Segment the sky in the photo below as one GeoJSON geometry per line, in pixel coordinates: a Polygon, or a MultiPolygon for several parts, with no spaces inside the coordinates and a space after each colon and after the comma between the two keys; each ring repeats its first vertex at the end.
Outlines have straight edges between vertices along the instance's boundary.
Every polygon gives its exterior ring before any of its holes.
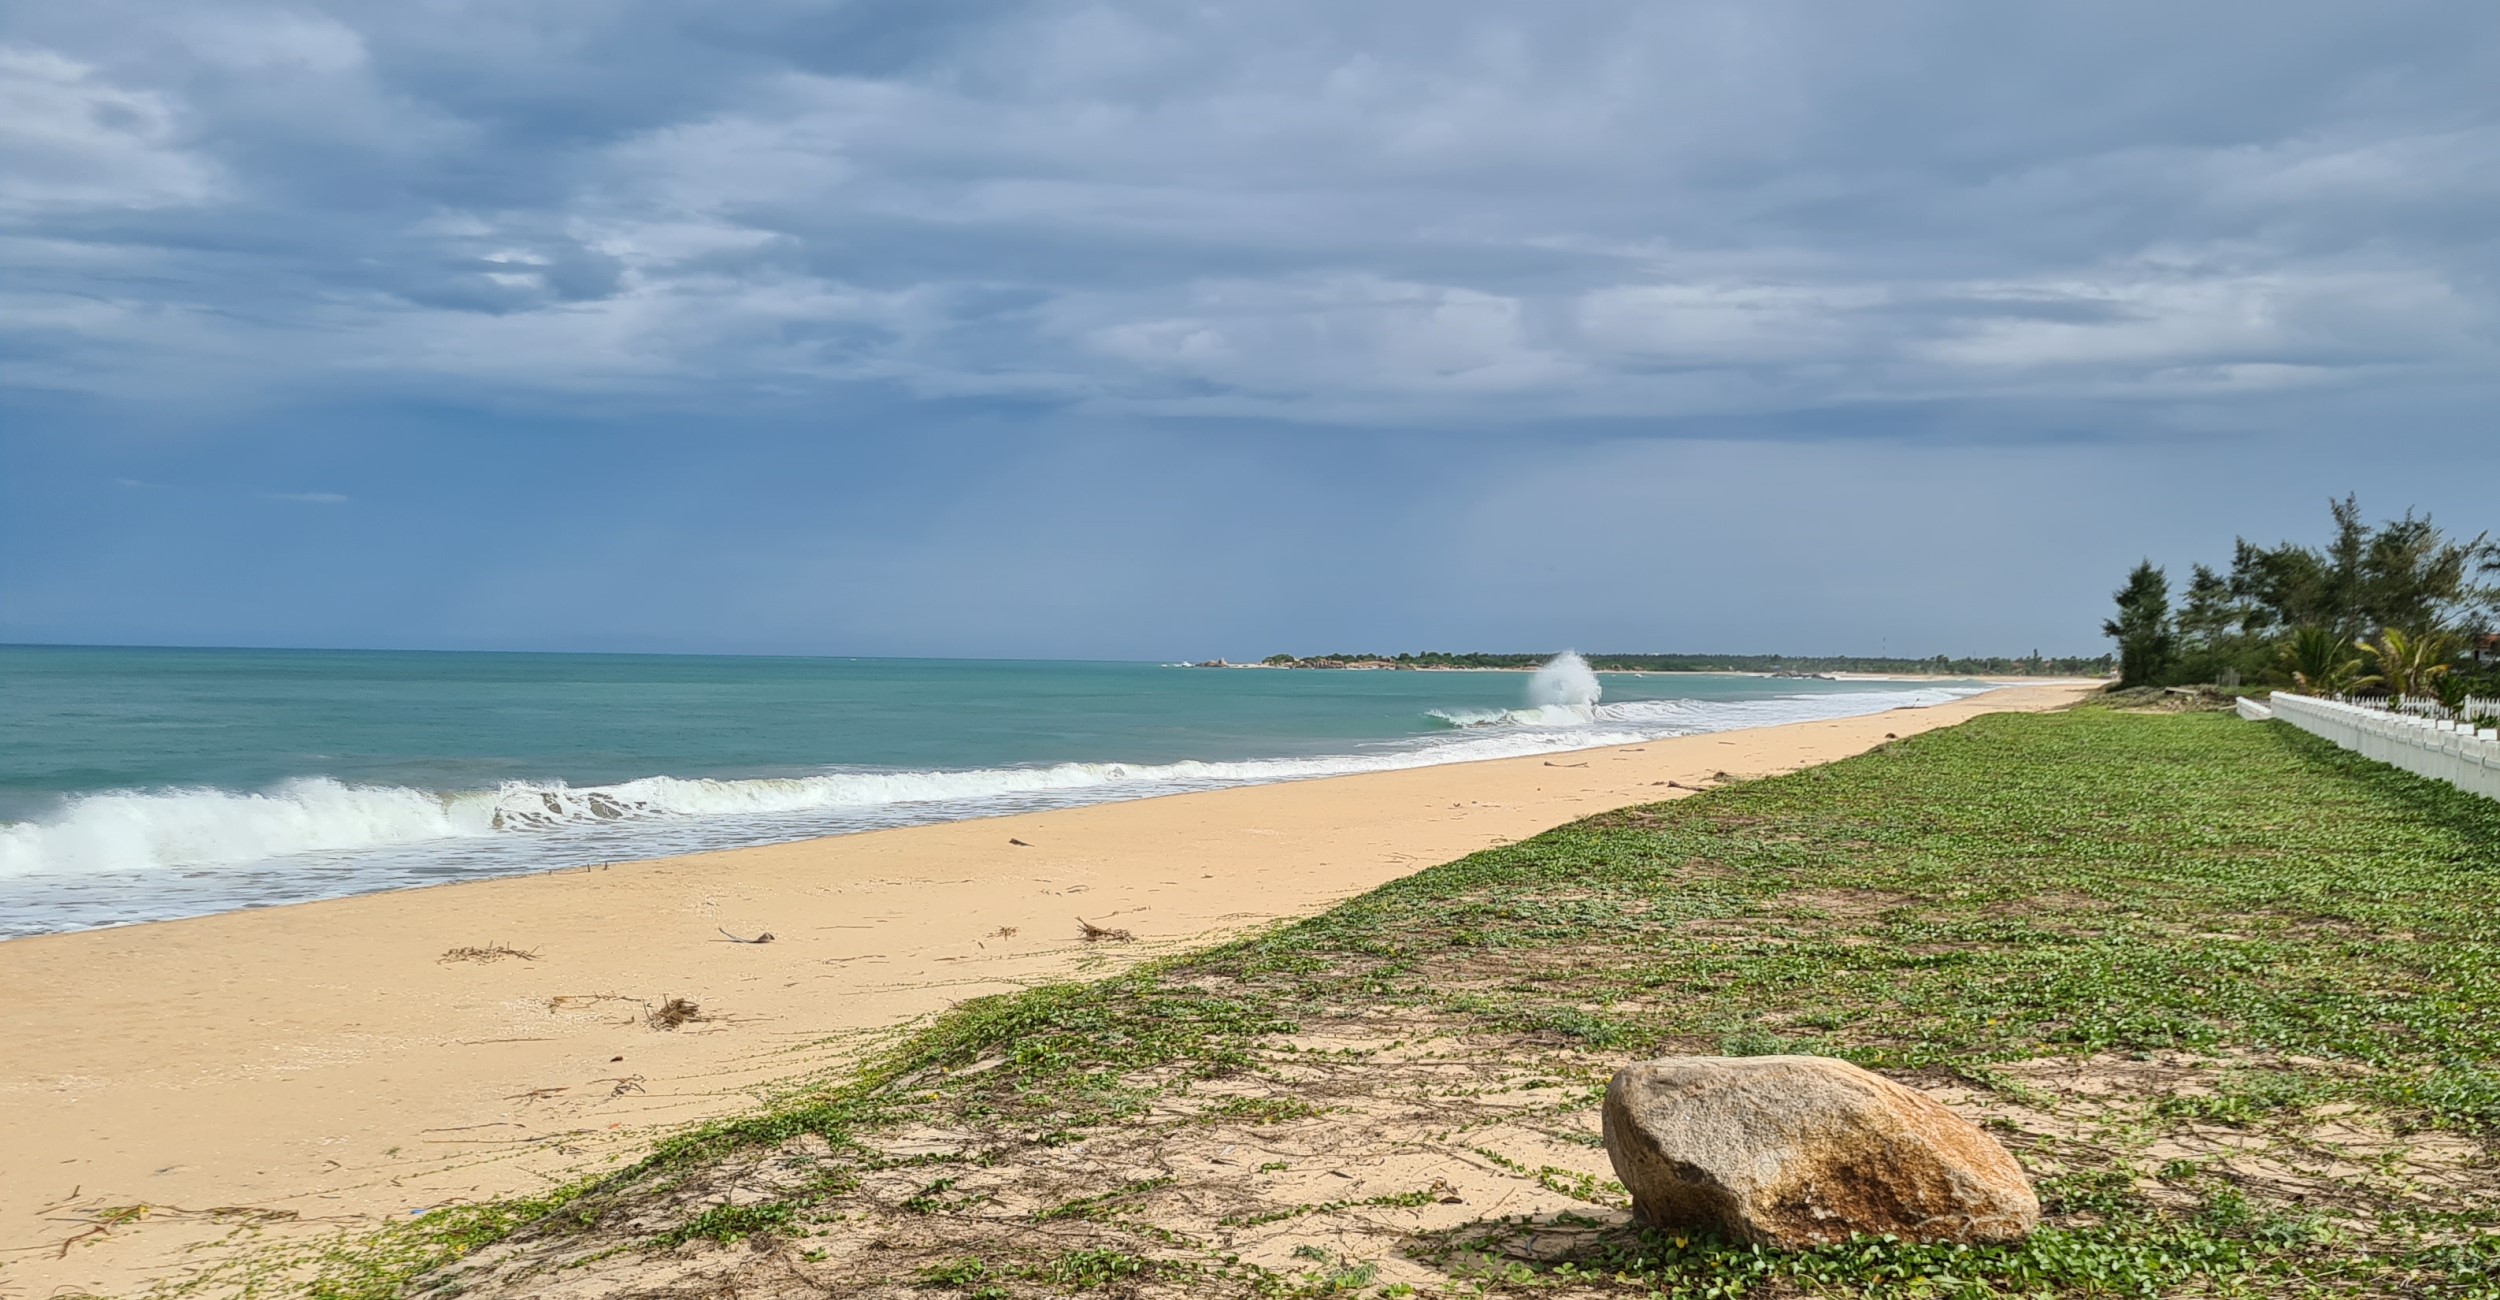
{"type": "Polygon", "coordinates": [[[2087,654],[2127,566],[2227,561],[2232,539],[2320,538],[2330,496],[2500,530],[2500,7],[2481,0],[2072,5],[1258,0],[1257,4],[395,0],[390,4],[28,0],[0,7],[0,641],[1136,658],[1416,649],[2087,654]]]}

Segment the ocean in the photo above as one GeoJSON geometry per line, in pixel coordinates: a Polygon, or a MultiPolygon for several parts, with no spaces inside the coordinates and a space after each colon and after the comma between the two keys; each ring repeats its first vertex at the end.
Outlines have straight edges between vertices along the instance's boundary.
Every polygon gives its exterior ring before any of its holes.
{"type": "Polygon", "coordinates": [[[454,881],[1220,787],[1532,754],[1933,704],[1987,689],[1974,682],[1874,683],[1711,675],[1596,675],[1568,657],[1537,673],[1225,670],[1128,663],[54,647],[0,647],[0,938],[154,920],[454,881]]]}

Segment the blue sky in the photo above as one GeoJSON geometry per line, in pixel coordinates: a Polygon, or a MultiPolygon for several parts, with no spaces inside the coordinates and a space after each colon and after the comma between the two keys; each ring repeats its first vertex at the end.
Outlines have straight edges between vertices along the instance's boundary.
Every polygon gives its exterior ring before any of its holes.
{"type": "Polygon", "coordinates": [[[0,8],[0,640],[1134,657],[1434,647],[2093,653],[2108,593],[2133,560],[2226,559],[2231,537],[2317,536],[2331,495],[2500,528],[2500,7],[2484,3],[1471,3],[752,3],[706,6],[546,0],[267,4],[36,0],[0,8]]]}

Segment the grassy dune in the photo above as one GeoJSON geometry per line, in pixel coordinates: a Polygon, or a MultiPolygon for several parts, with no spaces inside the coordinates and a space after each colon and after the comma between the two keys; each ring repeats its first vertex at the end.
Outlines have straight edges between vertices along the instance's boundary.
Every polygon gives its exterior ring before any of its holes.
{"type": "Polygon", "coordinates": [[[1125,975],[968,1004],[911,1037],[860,1078],[675,1138],[634,1168],[536,1201],[447,1211],[307,1263],[325,1295],[1395,1295],[1460,1291],[1554,1295],[2500,1295],[2500,807],[2349,757],[2290,729],[2210,713],[2142,714],[2090,707],[2056,715],[1993,715],[1828,767],[1603,816],[1423,872],[1271,934],[1125,975]],[[2020,1246],[1960,1250],[1872,1241],[1793,1255],[1634,1230],[1597,1141],[1597,1101],[1615,1064],[1651,1054],[1836,1054],[1926,1089],[1995,1130],[2040,1183],[2048,1226],[2020,1246]]]}

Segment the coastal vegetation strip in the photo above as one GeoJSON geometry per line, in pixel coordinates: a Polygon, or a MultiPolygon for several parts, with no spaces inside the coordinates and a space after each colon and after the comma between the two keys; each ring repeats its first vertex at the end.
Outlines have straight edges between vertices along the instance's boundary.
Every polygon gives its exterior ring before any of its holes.
{"type": "Polygon", "coordinates": [[[2351,756],[2294,729],[2206,712],[2130,712],[2100,704],[2057,714],[1988,716],[1819,768],[1593,818],[1406,877],[1299,924],[1122,975],[967,1003],[915,1033],[858,1077],[679,1135],[630,1168],[535,1199],[451,1208],[255,1275],[334,1297],[411,1295],[1401,1295],[1445,1289],[1577,1295],[2418,1294],[2494,1296],[2500,1249],[2500,806],[2351,756]],[[1883,1241],[1787,1253],[1634,1229],[1597,1140],[1597,1104],[1609,1071],[1632,1058],[1691,1053],[1836,1055],[1923,1088],[1991,1127],[2037,1181],[2047,1213],[2042,1231],[2014,1246],[1918,1247],[1883,1241]]]}
{"type": "Polygon", "coordinates": [[[2331,534],[2321,547],[2288,540],[2268,547],[2237,538],[2227,573],[2198,562],[2175,609],[2168,571],[2145,559],[2114,594],[2117,609],[2102,630],[2117,643],[2121,686],[2263,683],[2320,697],[2367,695],[2434,702],[2454,714],[2470,700],[2500,698],[2500,545],[2489,533],[2452,534],[2415,510],[2373,526],[2365,521],[2356,497],[2330,503],[2331,534]]]}

